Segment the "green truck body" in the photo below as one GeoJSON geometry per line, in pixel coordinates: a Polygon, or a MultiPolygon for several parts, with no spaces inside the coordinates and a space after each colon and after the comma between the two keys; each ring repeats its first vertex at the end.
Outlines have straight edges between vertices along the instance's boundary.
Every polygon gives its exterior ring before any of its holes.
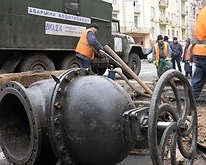
{"type": "MultiPolygon", "coordinates": [[[[1,17],[0,25],[0,73],[19,72],[33,70],[56,70],[67,69],[71,67],[82,67],[79,59],[75,57],[75,48],[81,34],[93,21],[100,25],[100,30],[97,36],[102,45],[110,45],[113,49],[115,48],[114,35],[112,35],[112,4],[101,0],[26,0],[28,1],[20,0],[19,1],[11,0],[6,1],[0,0],[0,19],[1,17]]],[[[117,52],[126,63],[130,64],[132,69],[134,60],[131,61],[130,56],[132,54],[138,57],[138,71],[135,73],[139,74],[141,64],[139,59],[145,58],[140,46],[129,44],[126,35],[120,35],[122,42],[122,49],[117,52]]],[[[103,74],[108,65],[108,58],[95,58],[93,61],[93,71],[103,74]]]]}

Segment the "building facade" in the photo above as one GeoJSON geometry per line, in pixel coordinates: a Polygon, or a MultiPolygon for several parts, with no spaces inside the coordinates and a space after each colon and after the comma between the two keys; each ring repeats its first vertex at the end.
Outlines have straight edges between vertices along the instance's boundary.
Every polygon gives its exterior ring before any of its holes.
{"type": "Polygon", "coordinates": [[[195,20],[197,15],[199,11],[203,6],[205,2],[198,0],[146,0],[148,1],[142,0],[111,0],[113,7],[113,17],[120,20],[120,24],[121,32],[127,34],[131,35],[134,39],[136,43],[148,48],[156,42],[156,39],[159,34],[168,36],[171,42],[173,37],[177,37],[179,41],[187,39],[188,37],[193,38],[193,32],[195,20]]]}

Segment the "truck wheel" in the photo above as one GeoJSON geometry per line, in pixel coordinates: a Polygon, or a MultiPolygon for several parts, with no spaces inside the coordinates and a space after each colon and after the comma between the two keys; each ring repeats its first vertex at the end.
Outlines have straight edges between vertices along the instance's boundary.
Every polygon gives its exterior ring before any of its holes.
{"type": "Polygon", "coordinates": [[[20,72],[31,71],[53,71],[55,70],[55,66],[52,60],[47,57],[46,54],[40,53],[34,53],[36,54],[31,54],[25,57],[21,63],[20,66],[20,72]]]}
{"type": "MultiPolygon", "coordinates": [[[[141,61],[139,56],[137,55],[139,54],[133,53],[132,53],[129,58],[128,64],[129,68],[131,68],[132,71],[137,75],[139,75],[141,68],[141,61]]],[[[132,78],[127,72],[123,70],[123,72],[126,76],[128,78],[132,78]]]]}
{"type": "Polygon", "coordinates": [[[74,55],[68,55],[64,57],[60,63],[60,69],[65,70],[71,68],[82,68],[82,64],[80,59],[79,59],[74,55]]]}

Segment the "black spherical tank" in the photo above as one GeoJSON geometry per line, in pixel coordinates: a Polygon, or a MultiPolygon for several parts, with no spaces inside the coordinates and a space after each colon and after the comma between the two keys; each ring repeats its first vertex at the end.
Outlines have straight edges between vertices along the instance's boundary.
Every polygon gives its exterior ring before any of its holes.
{"type": "Polygon", "coordinates": [[[128,154],[133,144],[129,142],[125,139],[124,121],[122,115],[127,110],[134,108],[134,105],[128,93],[123,88],[113,81],[107,78],[102,78],[104,77],[89,75],[91,76],[78,77],[74,79],[69,78],[70,83],[61,82],[60,86],[56,86],[56,91],[62,91],[55,94],[57,95],[53,95],[52,105],[58,105],[51,108],[51,128],[52,142],[56,153],[63,163],[67,164],[70,156],[77,165],[108,165],[116,164],[125,158],[128,154]]]}
{"type": "Polygon", "coordinates": [[[123,88],[114,81],[104,77],[93,75],[93,73],[84,69],[71,69],[66,71],[58,77],[53,77],[53,79],[43,80],[34,83],[27,88],[17,82],[7,82],[1,86],[0,99],[0,139],[2,151],[10,163],[21,165],[47,164],[52,165],[56,165],[57,161],[64,165],[111,165],[116,164],[125,158],[128,154],[135,141],[128,140],[125,127],[125,120],[123,116],[124,112],[135,108],[134,104],[129,95],[123,88]]]}

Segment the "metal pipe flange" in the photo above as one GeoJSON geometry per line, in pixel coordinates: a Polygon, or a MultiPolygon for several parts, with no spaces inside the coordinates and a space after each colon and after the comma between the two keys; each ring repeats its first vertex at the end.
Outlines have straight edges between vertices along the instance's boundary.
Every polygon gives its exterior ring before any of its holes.
{"type": "Polygon", "coordinates": [[[42,135],[40,122],[36,111],[34,105],[30,100],[27,93],[26,94],[26,89],[22,85],[17,82],[8,82],[1,86],[0,101],[0,133],[1,147],[3,152],[5,156],[11,163],[16,164],[24,164],[31,165],[35,164],[36,160],[37,160],[40,153],[40,148],[42,141],[42,135]]]}

